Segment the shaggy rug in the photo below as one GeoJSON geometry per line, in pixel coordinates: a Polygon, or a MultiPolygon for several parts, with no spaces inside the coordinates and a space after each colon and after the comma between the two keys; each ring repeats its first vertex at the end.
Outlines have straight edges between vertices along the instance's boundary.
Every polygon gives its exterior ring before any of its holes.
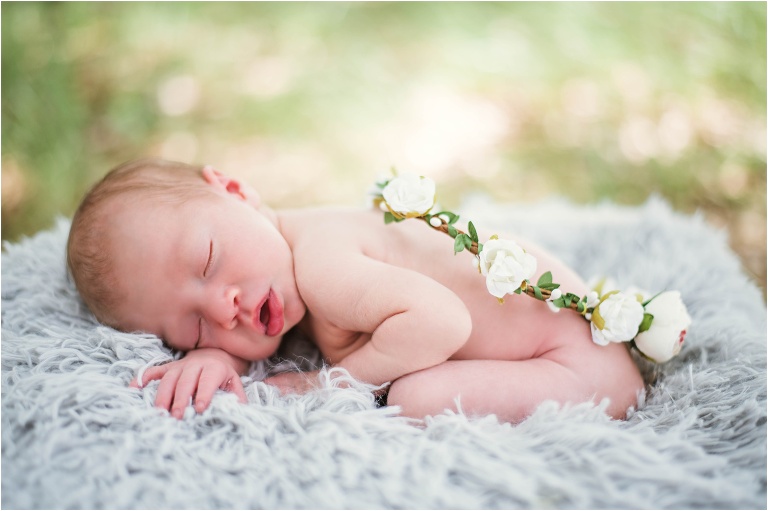
{"type": "Polygon", "coordinates": [[[636,209],[607,204],[585,207],[554,200],[531,205],[498,205],[477,197],[461,209],[476,224],[523,235],[545,245],[587,277],[597,274],[613,276],[621,286],[634,285],[650,290],[680,289],[694,321],[681,356],[658,368],[642,367],[651,382],[644,400],[626,421],[612,421],[603,413],[604,403],[561,407],[546,402],[529,418],[516,426],[499,422],[495,416],[473,417],[448,412],[418,423],[401,418],[393,407],[376,408],[369,386],[355,383],[342,370],[321,371],[322,388],[306,396],[284,396],[258,380],[289,363],[309,369],[319,362],[315,349],[300,338],[287,342],[280,358],[259,364],[244,378],[249,404],[238,404],[234,396],[219,392],[208,411],[196,416],[190,408],[181,422],[152,406],[156,382],[139,391],[126,384],[142,369],[175,357],[153,336],[123,334],[97,324],[81,303],[66,277],[63,251],[69,222],[15,244],[6,244],[2,259],[2,508],[761,508],[766,508],[766,309],[760,290],[742,274],[738,260],[727,247],[726,234],[707,226],[701,216],[680,216],[657,198],[636,209]]]}

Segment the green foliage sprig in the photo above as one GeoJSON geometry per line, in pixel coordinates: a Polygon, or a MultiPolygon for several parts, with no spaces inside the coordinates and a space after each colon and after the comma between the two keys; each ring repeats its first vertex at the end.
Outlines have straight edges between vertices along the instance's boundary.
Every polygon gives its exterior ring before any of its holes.
{"type": "Polygon", "coordinates": [[[630,294],[618,290],[592,291],[583,296],[561,290],[550,271],[543,272],[534,284],[530,281],[537,269],[536,259],[514,242],[493,236],[484,244],[480,242],[475,225],[469,220],[466,233],[455,226],[460,216],[450,211],[430,212],[435,205],[435,183],[424,176],[397,176],[378,183],[373,194],[373,202],[383,211],[385,224],[396,223],[411,218],[420,218],[432,228],[442,232],[454,239],[454,255],[466,250],[475,255],[478,271],[485,277],[488,291],[502,303],[506,294],[524,294],[546,303],[555,312],[564,309],[574,310],[590,321],[593,341],[601,346],[614,342],[626,342],[650,360],[664,363],[679,353],[691,320],[677,290],[661,293],[643,301],[630,294]]]}

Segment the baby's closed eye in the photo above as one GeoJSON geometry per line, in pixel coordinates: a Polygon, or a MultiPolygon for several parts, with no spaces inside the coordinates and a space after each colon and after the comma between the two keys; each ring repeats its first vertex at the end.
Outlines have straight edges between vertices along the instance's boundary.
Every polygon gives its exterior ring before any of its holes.
{"type": "Polygon", "coordinates": [[[206,277],[213,263],[215,254],[213,240],[211,240],[209,245],[209,249],[208,256],[205,267],[203,271],[203,276],[206,277]]]}

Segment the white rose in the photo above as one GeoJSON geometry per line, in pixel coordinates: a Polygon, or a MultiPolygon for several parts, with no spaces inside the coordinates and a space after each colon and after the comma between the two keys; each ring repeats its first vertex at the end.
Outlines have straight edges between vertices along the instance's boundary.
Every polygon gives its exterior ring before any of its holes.
{"type": "Polygon", "coordinates": [[[526,280],[532,278],[536,271],[537,265],[536,259],[522,249],[519,245],[512,241],[499,239],[492,239],[484,244],[479,256],[480,271],[486,278],[486,285],[489,293],[498,298],[502,298],[506,294],[511,294],[526,280]]]}
{"type": "Polygon", "coordinates": [[[411,218],[423,216],[434,206],[436,189],[434,181],[428,178],[409,174],[404,174],[391,179],[382,191],[382,195],[390,211],[395,215],[399,217],[411,218]]]}
{"type": "Polygon", "coordinates": [[[645,308],[646,313],[651,313],[654,317],[650,327],[647,331],[639,333],[635,339],[636,346],[644,355],[658,363],[666,362],[680,352],[687,330],[691,323],[691,319],[678,291],[668,291],[656,296],[645,308]]]}
{"type": "Polygon", "coordinates": [[[615,292],[606,297],[595,309],[592,314],[591,324],[592,336],[594,342],[599,345],[604,346],[611,342],[624,342],[632,340],[638,333],[639,326],[643,319],[644,311],[643,306],[633,296],[629,296],[620,292],[615,292]]]}

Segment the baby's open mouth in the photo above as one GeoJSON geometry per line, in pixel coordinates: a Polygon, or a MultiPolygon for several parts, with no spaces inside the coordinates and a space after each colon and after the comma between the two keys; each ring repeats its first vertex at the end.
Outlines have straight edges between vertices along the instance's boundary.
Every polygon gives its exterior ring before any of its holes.
{"type": "Polygon", "coordinates": [[[283,307],[279,299],[271,288],[268,294],[258,311],[258,323],[254,320],[254,325],[265,334],[270,337],[279,335],[283,328],[284,324],[283,311],[283,307]]]}
{"type": "Polygon", "coordinates": [[[270,316],[269,307],[269,297],[265,301],[261,308],[259,315],[259,320],[264,329],[265,332],[269,323],[270,316]]]}

